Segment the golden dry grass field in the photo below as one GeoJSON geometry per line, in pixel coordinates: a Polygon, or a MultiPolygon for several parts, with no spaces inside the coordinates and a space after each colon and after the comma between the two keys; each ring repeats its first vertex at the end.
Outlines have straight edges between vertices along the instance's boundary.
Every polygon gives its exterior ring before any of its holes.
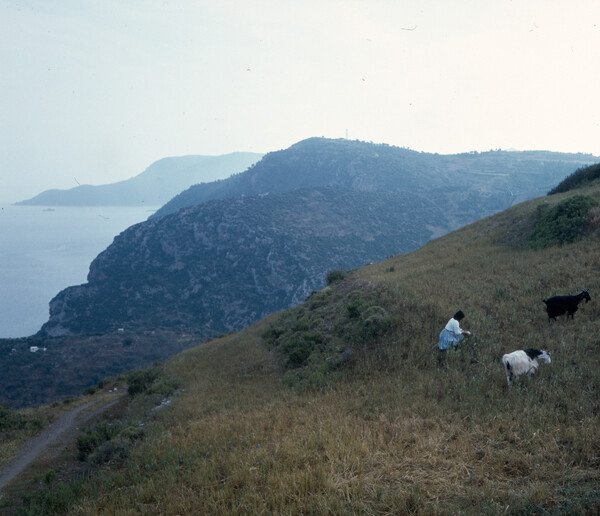
{"type": "MultiPolygon", "coordinates": [[[[416,251],[352,271],[293,310],[275,314],[245,330],[183,352],[167,362],[162,374],[180,385],[167,404],[151,411],[147,395],[133,397],[126,419],[134,427],[143,419],[143,438],[131,440],[125,457],[106,462],[89,474],[67,513],[71,515],[125,514],[163,515],[334,514],[596,514],[600,513],[600,246],[597,215],[584,241],[534,250],[523,246],[536,206],[566,200],[572,192],[527,202],[435,240],[416,251]],[[532,347],[551,351],[552,364],[542,363],[537,373],[508,388],[500,357],[506,352],[532,347]],[[557,294],[576,293],[581,286],[590,290],[591,302],[581,305],[573,320],[548,321],[541,299],[557,294]],[[467,314],[461,325],[474,333],[456,349],[442,354],[436,349],[437,335],[458,308],[467,314]],[[318,343],[300,368],[286,369],[285,351],[308,341],[318,343]],[[360,314],[375,314],[387,323],[376,328],[360,314]]],[[[600,199],[600,187],[586,189],[584,194],[600,199]]]]}

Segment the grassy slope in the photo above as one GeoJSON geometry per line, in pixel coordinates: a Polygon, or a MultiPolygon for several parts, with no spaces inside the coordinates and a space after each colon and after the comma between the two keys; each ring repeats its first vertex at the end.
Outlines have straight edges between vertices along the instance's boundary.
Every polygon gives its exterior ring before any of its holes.
{"type": "Polygon", "coordinates": [[[10,462],[14,457],[22,445],[29,439],[39,434],[42,430],[68,410],[73,408],[84,402],[84,398],[78,399],[70,398],[62,402],[35,408],[22,409],[18,411],[12,411],[4,406],[0,406],[0,469],[10,462]]]}
{"type": "MultiPolygon", "coordinates": [[[[282,369],[276,355],[267,351],[261,336],[285,314],[276,314],[245,330],[181,353],[167,363],[168,373],[178,378],[183,389],[169,406],[155,412],[145,427],[145,438],[135,444],[123,468],[108,463],[68,514],[307,514],[440,514],[449,512],[471,514],[566,512],[583,514],[600,512],[600,381],[598,348],[600,331],[600,246],[597,233],[591,240],[540,251],[523,251],[505,245],[522,239],[526,216],[537,204],[566,198],[563,194],[526,203],[434,241],[412,253],[354,271],[344,281],[321,294],[322,321],[327,321],[327,312],[342,314],[356,288],[385,290],[385,308],[393,321],[386,333],[355,348],[352,365],[333,386],[319,390],[288,388],[282,384],[282,369]],[[547,348],[552,354],[553,364],[541,364],[538,374],[509,389],[499,360],[503,353],[526,347],[547,348]],[[582,285],[589,289],[593,302],[583,305],[572,321],[548,322],[540,299],[556,294],[576,291],[582,285]],[[438,332],[459,307],[468,315],[462,324],[475,335],[441,364],[435,346],[438,332]]],[[[585,192],[600,198],[600,187],[585,192]]]]}

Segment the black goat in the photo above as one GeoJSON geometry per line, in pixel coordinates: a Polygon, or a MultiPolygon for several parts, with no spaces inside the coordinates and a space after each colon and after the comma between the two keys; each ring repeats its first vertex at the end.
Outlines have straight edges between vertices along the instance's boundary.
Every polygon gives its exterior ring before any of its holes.
{"type": "Polygon", "coordinates": [[[583,289],[582,292],[576,295],[562,296],[554,296],[542,301],[546,304],[546,309],[548,316],[548,320],[554,319],[558,316],[566,313],[568,317],[574,318],[574,314],[578,309],[578,305],[582,299],[586,299],[586,303],[591,300],[590,296],[587,290],[583,289]]]}

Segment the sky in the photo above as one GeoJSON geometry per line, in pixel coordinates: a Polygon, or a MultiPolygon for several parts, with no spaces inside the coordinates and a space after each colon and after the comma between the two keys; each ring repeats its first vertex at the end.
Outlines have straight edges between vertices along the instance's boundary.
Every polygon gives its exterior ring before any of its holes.
{"type": "Polygon", "coordinates": [[[63,0],[0,0],[0,202],[14,203],[51,188],[69,189],[80,184],[106,184],[134,177],[162,157],[195,154],[213,156],[239,151],[264,153],[284,149],[305,138],[318,136],[364,140],[442,154],[499,149],[600,153],[600,2],[594,0],[63,0]]]}

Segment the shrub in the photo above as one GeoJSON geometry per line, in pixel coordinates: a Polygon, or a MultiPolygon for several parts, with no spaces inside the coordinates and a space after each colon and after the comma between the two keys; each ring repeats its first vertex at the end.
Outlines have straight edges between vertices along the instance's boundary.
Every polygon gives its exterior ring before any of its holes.
{"type": "Polygon", "coordinates": [[[582,237],[589,222],[589,213],[591,208],[597,205],[597,201],[588,196],[576,195],[565,200],[553,206],[542,205],[538,207],[535,225],[528,238],[528,247],[536,249],[575,242],[582,237]]]}
{"type": "Polygon", "coordinates": [[[285,333],[285,329],[278,327],[272,327],[263,333],[262,337],[269,345],[269,347],[274,346],[278,338],[285,333]]]}
{"type": "Polygon", "coordinates": [[[54,514],[65,514],[68,510],[83,494],[83,481],[78,481],[70,483],[65,483],[61,482],[55,483],[52,479],[52,485],[45,486],[33,495],[29,495],[23,496],[23,506],[16,511],[17,516],[24,516],[54,514]]]}
{"type": "Polygon", "coordinates": [[[44,484],[49,485],[55,480],[57,475],[55,471],[51,469],[44,474],[43,480],[44,484]]]}
{"type": "Polygon", "coordinates": [[[566,178],[558,185],[555,188],[548,192],[548,195],[551,195],[568,191],[572,189],[582,187],[591,184],[595,181],[600,180],[600,164],[596,164],[591,166],[582,168],[577,170],[572,174],[566,178]]]}
{"type": "Polygon", "coordinates": [[[333,270],[328,273],[326,278],[327,284],[328,285],[341,281],[345,278],[346,274],[344,271],[340,270],[333,270]]]}
{"type": "Polygon", "coordinates": [[[89,463],[93,466],[98,466],[115,460],[119,461],[129,457],[129,449],[124,440],[118,439],[107,441],[99,445],[89,457],[89,463]]]}
{"type": "Polygon", "coordinates": [[[344,282],[312,296],[310,302],[283,313],[274,325],[261,335],[267,348],[280,354],[283,365],[286,370],[283,379],[285,385],[321,388],[333,380],[343,375],[356,361],[353,348],[362,348],[385,335],[393,326],[393,320],[384,306],[388,306],[393,300],[384,289],[376,290],[369,284],[361,282],[344,282]]]}
{"type": "Polygon", "coordinates": [[[16,431],[23,431],[34,432],[42,429],[44,425],[44,419],[39,415],[33,415],[27,416],[17,411],[14,411],[4,406],[0,405],[0,436],[4,433],[16,431]]]}
{"type": "Polygon", "coordinates": [[[179,385],[178,381],[172,378],[167,378],[160,376],[157,381],[154,382],[147,391],[147,394],[158,394],[162,396],[168,396],[174,393],[178,389],[179,385]]]}
{"type": "Polygon", "coordinates": [[[304,339],[293,339],[285,344],[281,350],[287,355],[287,359],[285,363],[285,368],[297,368],[303,366],[306,362],[312,351],[315,343],[304,339]]]}
{"type": "Polygon", "coordinates": [[[155,368],[145,370],[135,371],[129,374],[127,378],[128,386],[128,393],[132,396],[148,392],[157,378],[159,377],[159,371],[155,368]]]}
{"type": "Polygon", "coordinates": [[[307,318],[301,317],[303,318],[299,318],[292,328],[292,331],[297,332],[303,332],[309,330],[310,326],[310,322],[307,318]]]}
{"type": "Polygon", "coordinates": [[[78,456],[79,460],[83,461],[97,448],[101,445],[117,436],[122,431],[122,426],[118,423],[113,423],[103,422],[87,430],[78,436],[77,440],[78,456]]]}
{"type": "Polygon", "coordinates": [[[24,417],[8,408],[4,406],[0,405],[0,432],[8,430],[17,429],[21,429],[25,426],[26,422],[24,417]]]}
{"type": "Polygon", "coordinates": [[[106,386],[115,381],[116,380],[112,377],[108,377],[101,379],[98,383],[98,388],[101,389],[105,388],[106,386]]]}
{"type": "Polygon", "coordinates": [[[348,318],[352,319],[358,319],[361,313],[361,303],[358,301],[353,301],[347,305],[348,318]]]}
{"type": "Polygon", "coordinates": [[[384,334],[391,326],[392,322],[391,318],[383,308],[379,306],[373,306],[365,311],[362,316],[362,336],[364,340],[369,340],[384,334]]]}

